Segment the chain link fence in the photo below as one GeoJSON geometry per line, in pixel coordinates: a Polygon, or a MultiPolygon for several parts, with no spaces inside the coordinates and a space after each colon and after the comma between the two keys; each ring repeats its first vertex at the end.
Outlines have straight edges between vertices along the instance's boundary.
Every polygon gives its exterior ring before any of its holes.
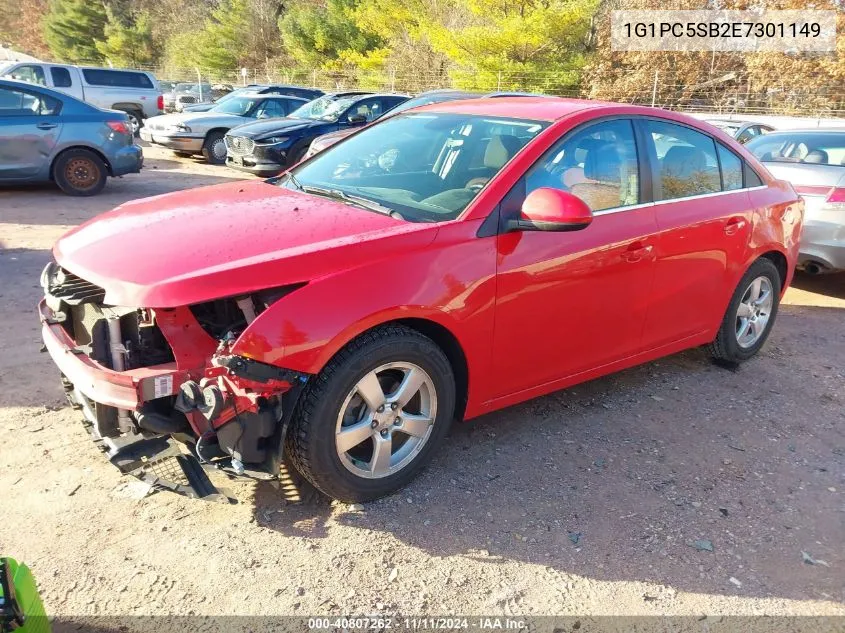
{"type": "Polygon", "coordinates": [[[576,98],[592,98],[678,110],[720,114],[797,115],[816,118],[845,118],[845,86],[840,82],[816,80],[809,85],[796,85],[786,76],[759,88],[744,72],[721,72],[716,77],[696,85],[667,80],[657,71],[647,82],[637,79],[627,80],[624,71],[610,81],[605,77],[594,85],[580,78],[576,72],[545,72],[523,73],[518,72],[451,69],[443,72],[423,72],[395,70],[374,71],[352,70],[344,71],[281,69],[266,70],[246,69],[245,74],[238,70],[215,72],[192,68],[142,68],[153,72],[160,81],[198,82],[236,87],[251,84],[280,83],[313,87],[328,91],[359,89],[373,91],[415,94],[427,90],[449,88],[485,92],[526,92],[576,98]]]}

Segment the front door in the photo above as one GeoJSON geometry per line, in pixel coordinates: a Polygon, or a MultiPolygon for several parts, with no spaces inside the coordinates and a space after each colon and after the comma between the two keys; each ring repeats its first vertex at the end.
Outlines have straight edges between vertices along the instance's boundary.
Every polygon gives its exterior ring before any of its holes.
{"type": "Polygon", "coordinates": [[[29,178],[37,175],[41,170],[45,169],[61,131],[61,123],[58,116],[61,105],[60,101],[33,91],[14,88],[0,87],[0,178],[5,180],[29,178]]]}
{"type": "Polygon", "coordinates": [[[641,348],[641,338],[653,281],[655,223],[653,205],[640,203],[640,175],[632,121],[616,119],[597,123],[566,135],[531,169],[501,205],[503,214],[517,213],[524,195],[539,187],[556,187],[570,192],[586,201],[595,214],[591,226],[576,232],[510,232],[497,236],[497,294],[494,340],[494,363],[497,377],[494,398],[505,396],[593,369],[636,354],[641,348]]]}

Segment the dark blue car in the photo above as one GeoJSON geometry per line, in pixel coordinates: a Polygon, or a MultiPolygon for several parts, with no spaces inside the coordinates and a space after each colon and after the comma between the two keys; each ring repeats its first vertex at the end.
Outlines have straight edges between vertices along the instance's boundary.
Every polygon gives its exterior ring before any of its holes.
{"type": "Polygon", "coordinates": [[[225,138],[227,149],[226,164],[230,167],[262,176],[275,175],[301,160],[316,137],[338,130],[367,124],[408,99],[407,95],[360,93],[337,93],[325,95],[302,106],[287,117],[245,124],[229,131],[225,138]]]}
{"type": "Polygon", "coordinates": [[[135,144],[126,113],[101,109],[59,92],[18,81],[0,80],[0,184],[11,184],[54,181],[65,193],[78,196],[93,196],[102,190],[108,177],[140,172],[143,162],[142,149],[135,144]]]}

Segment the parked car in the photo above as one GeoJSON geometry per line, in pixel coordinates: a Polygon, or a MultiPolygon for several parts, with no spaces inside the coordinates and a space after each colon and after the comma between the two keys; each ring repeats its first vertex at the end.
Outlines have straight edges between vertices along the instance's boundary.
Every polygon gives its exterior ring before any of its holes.
{"type": "Polygon", "coordinates": [[[166,113],[180,111],[183,107],[206,101],[211,102],[211,85],[207,83],[202,83],[182,82],[174,85],[170,91],[163,93],[163,108],[166,113]]]}
{"type": "Polygon", "coordinates": [[[95,195],[102,190],[108,177],[140,172],[143,162],[142,150],[134,142],[127,115],[123,112],[101,109],[60,92],[18,81],[0,80],[0,183],[7,184],[54,181],[66,194],[81,196],[95,195]]]}
{"type": "Polygon", "coordinates": [[[226,159],[226,147],[224,136],[228,130],[251,120],[284,117],[307,102],[303,99],[287,96],[244,94],[216,105],[206,112],[174,114],[164,115],[150,119],[141,131],[141,138],[146,141],[166,147],[181,155],[202,154],[210,164],[223,164],[226,159]]]}
{"type": "Polygon", "coordinates": [[[304,105],[285,119],[243,125],[231,131],[226,137],[227,156],[226,165],[232,168],[263,176],[275,175],[302,159],[315,138],[327,132],[358,127],[367,124],[409,98],[405,95],[364,93],[348,94],[325,95],[304,105]]]}
{"type": "Polygon", "coordinates": [[[775,129],[773,126],[750,121],[746,121],[727,119],[705,119],[708,123],[717,127],[737,140],[741,144],[747,143],[755,137],[769,133],[775,129]]]}
{"type": "Polygon", "coordinates": [[[805,220],[797,266],[812,274],[845,270],[845,128],[826,129],[794,130],[773,132],[750,142],[747,147],[768,169],[776,177],[790,182],[806,203],[805,220]]]}
{"type": "Polygon", "coordinates": [[[22,81],[39,85],[64,93],[98,107],[123,111],[127,114],[134,133],[138,132],[144,119],[161,114],[164,108],[164,99],[160,88],[153,74],[145,71],[77,66],[49,63],[27,63],[11,64],[0,70],[0,77],[22,81]]]}
{"type": "Polygon", "coordinates": [[[260,94],[288,95],[308,100],[312,100],[321,96],[326,93],[318,89],[306,88],[297,86],[281,85],[254,85],[256,84],[239,88],[234,90],[228,94],[221,97],[213,103],[206,103],[187,106],[183,107],[182,111],[187,112],[201,112],[208,111],[214,104],[223,102],[237,95],[249,93],[260,94]]]}
{"type": "MultiPolygon", "coordinates": [[[[438,103],[463,99],[513,97],[530,97],[545,96],[531,93],[520,93],[498,92],[485,94],[448,89],[438,89],[418,94],[415,98],[411,98],[381,115],[382,117],[389,116],[394,116],[409,109],[433,103],[438,103]]],[[[346,128],[317,137],[311,144],[304,158],[308,158],[345,138],[355,132],[358,128],[346,128]]]]}
{"type": "MultiPolygon", "coordinates": [[[[381,116],[393,115],[398,114],[412,108],[433,103],[463,99],[481,98],[484,94],[448,89],[438,89],[425,92],[407,100],[387,111],[383,112],[381,116]]],[[[312,141],[304,158],[308,158],[345,138],[356,131],[358,127],[349,127],[321,135],[312,141]]]]}
{"type": "Polygon", "coordinates": [[[46,348],[64,376],[66,392],[120,460],[122,450],[141,460],[143,432],[175,436],[229,472],[276,472],[283,452],[318,489],[339,500],[360,502],[389,494],[411,481],[442,445],[452,419],[470,418],[697,345],[708,345],[715,358],[736,363],[753,357],[767,340],[797,259],[803,202],[788,183],[774,179],[748,151],[726,135],[683,114],[642,107],[580,100],[505,98],[434,104],[380,121],[274,179],[218,185],[135,201],[72,230],[54,248],[55,259],[41,275],[46,298],[39,306],[46,348]],[[664,139],[665,152],[654,147],[655,135],[664,139]]]}

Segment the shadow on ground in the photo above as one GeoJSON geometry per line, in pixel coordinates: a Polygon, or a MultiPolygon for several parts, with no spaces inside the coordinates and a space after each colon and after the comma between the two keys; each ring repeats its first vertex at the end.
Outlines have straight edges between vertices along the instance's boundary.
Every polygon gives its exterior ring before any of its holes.
{"type": "Polygon", "coordinates": [[[734,372],[715,366],[703,349],[695,349],[456,425],[430,468],[406,489],[356,512],[324,501],[287,506],[269,484],[260,485],[254,498],[257,523],[287,535],[321,538],[329,536],[334,523],[370,530],[382,530],[432,556],[461,556],[528,562],[600,580],[650,581],[688,592],[802,599],[845,599],[841,575],[845,529],[841,492],[845,479],[845,443],[842,369],[845,365],[843,309],[783,306],[777,327],[761,354],[734,372]],[[802,552],[823,563],[807,564],[802,552]],[[727,582],[732,576],[742,584],[739,588],[727,582]],[[819,353],[806,355],[808,344],[819,353]]]}

